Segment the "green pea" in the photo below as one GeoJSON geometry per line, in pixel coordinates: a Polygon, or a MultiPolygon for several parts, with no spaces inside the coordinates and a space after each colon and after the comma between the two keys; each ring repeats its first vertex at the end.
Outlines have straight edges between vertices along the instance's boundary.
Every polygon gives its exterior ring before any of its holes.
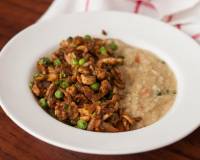
{"type": "Polygon", "coordinates": [[[90,85],[92,86],[90,86],[93,90],[97,91],[99,88],[100,84],[97,82],[94,83],[90,85]]]}
{"type": "Polygon", "coordinates": [[[66,112],[69,106],[66,104],[64,104],[63,108],[66,112]]]}
{"type": "Polygon", "coordinates": [[[67,81],[63,80],[62,82],[61,80],[60,86],[61,88],[66,89],[69,85],[67,81]]]}
{"type": "Polygon", "coordinates": [[[79,65],[81,65],[85,64],[86,60],[85,58],[81,58],[79,61],[79,65]]]}
{"type": "Polygon", "coordinates": [[[59,74],[59,78],[65,78],[66,76],[66,75],[63,71],[59,74]]]}
{"type": "Polygon", "coordinates": [[[79,121],[78,119],[77,126],[78,128],[82,129],[86,129],[87,127],[87,122],[84,120],[80,119],[79,121]]]}
{"type": "Polygon", "coordinates": [[[107,52],[106,48],[102,46],[99,50],[101,51],[99,52],[103,55],[106,55],[107,53],[107,52]]]}
{"type": "Polygon", "coordinates": [[[45,109],[48,105],[48,104],[45,98],[41,98],[39,101],[39,105],[43,108],[45,109]]]}
{"type": "Polygon", "coordinates": [[[87,40],[91,40],[92,39],[90,35],[85,35],[84,39],[85,38],[87,40]]]}
{"type": "Polygon", "coordinates": [[[110,48],[114,51],[118,49],[118,46],[113,42],[112,41],[109,45],[109,49],[110,48]]]}
{"type": "Polygon", "coordinates": [[[54,60],[54,65],[57,66],[61,65],[61,63],[60,58],[59,60],[58,58],[54,60]]]}
{"type": "Polygon", "coordinates": [[[49,58],[47,57],[43,57],[39,59],[41,60],[38,61],[38,64],[43,65],[49,65],[51,62],[49,58]]]}
{"type": "Polygon", "coordinates": [[[63,96],[63,92],[62,92],[58,89],[54,94],[55,98],[59,99],[63,98],[64,94],[63,96]]]}
{"type": "Polygon", "coordinates": [[[32,89],[33,85],[33,81],[30,81],[29,84],[29,88],[32,89]]]}
{"type": "Polygon", "coordinates": [[[33,75],[33,79],[41,79],[45,78],[46,75],[41,73],[36,73],[33,75]]]}
{"type": "Polygon", "coordinates": [[[33,78],[35,78],[41,75],[40,73],[34,73],[33,76],[33,78]]]}
{"type": "Polygon", "coordinates": [[[77,59],[73,59],[72,61],[72,65],[78,65],[79,63],[79,61],[77,59]]]}

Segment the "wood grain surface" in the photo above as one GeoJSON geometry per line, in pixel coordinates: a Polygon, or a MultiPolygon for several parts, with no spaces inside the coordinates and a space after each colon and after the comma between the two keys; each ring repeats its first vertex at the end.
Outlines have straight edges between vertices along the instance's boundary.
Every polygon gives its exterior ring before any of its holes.
{"type": "MultiPolygon", "coordinates": [[[[200,160],[200,128],[199,128],[187,137],[180,141],[174,144],[167,147],[150,152],[132,155],[118,156],[103,156],[93,155],[78,153],[66,150],[50,145],[35,138],[29,134],[24,131],[11,121],[0,107],[0,160],[200,160]]],[[[49,6],[52,0],[0,0],[0,49],[4,46],[9,39],[21,30],[35,22],[49,6]]],[[[185,117],[187,122],[187,118],[193,118],[191,117],[185,117]]],[[[0,77],[4,75],[0,75],[0,77]]]]}

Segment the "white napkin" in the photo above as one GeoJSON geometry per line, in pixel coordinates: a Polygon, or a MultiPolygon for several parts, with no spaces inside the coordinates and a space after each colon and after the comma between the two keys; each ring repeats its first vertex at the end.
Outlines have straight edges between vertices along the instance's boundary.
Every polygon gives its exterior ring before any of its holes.
{"type": "Polygon", "coordinates": [[[183,31],[189,35],[198,42],[200,43],[200,0],[54,0],[50,7],[40,19],[39,21],[45,20],[50,18],[59,14],[77,12],[83,12],[105,10],[110,10],[121,11],[132,12],[137,14],[141,14],[155,18],[166,22],[174,26],[183,31]]]}

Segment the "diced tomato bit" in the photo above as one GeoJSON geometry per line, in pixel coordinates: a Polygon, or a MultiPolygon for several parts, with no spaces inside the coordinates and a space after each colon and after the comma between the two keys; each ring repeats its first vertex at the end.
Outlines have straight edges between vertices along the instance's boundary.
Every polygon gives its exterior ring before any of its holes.
{"type": "Polygon", "coordinates": [[[136,54],[135,58],[135,62],[139,64],[141,63],[141,59],[139,54],[136,54]]]}
{"type": "Polygon", "coordinates": [[[144,97],[146,97],[150,96],[150,90],[147,88],[142,88],[140,92],[140,95],[144,97]]]}

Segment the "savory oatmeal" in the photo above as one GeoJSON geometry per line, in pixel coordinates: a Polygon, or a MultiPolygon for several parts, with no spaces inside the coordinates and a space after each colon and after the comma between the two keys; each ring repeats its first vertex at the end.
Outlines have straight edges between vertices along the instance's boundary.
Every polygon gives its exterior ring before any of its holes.
{"type": "Polygon", "coordinates": [[[165,61],[162,60],[149,51],[128,45],[121,41],[115,40],[116,45],[117,43],[118,49],[116,52],[117,55],[122,55],[123,53],[124,59],[124,64],[120,68],[123,74],[126,86],[125,89],[125,98],[121,100],[120,104],[124,106],[127,112],[131,114],[134,117],[141,117],[141,121],[138,122],[133,128],[139,128],[144,127],[153,123],[158,120],[168,111],[175,101],[176,95],[177,86],[176,79],[174,74],[165,61]]]}
{"type": "Polygon", "coordinates": [[[69,125],[82,129],[100,132],[114,132],[127,131],[147,126],[156,121],[166,113],[172,105],[175,99],[176,93],[176,80],[173,73],[166,63],[148,51],[129,46],[121,41],[112,39],[100,39],[87,35],[84,37],[78,36],[69,38],[61,42],[59,48],[48,57],[41,57],[36,64],[38,72],[34,74],[30,85],[31,90],[37,99],[40,106],[51,115],[60,121],[69,125]]]}

